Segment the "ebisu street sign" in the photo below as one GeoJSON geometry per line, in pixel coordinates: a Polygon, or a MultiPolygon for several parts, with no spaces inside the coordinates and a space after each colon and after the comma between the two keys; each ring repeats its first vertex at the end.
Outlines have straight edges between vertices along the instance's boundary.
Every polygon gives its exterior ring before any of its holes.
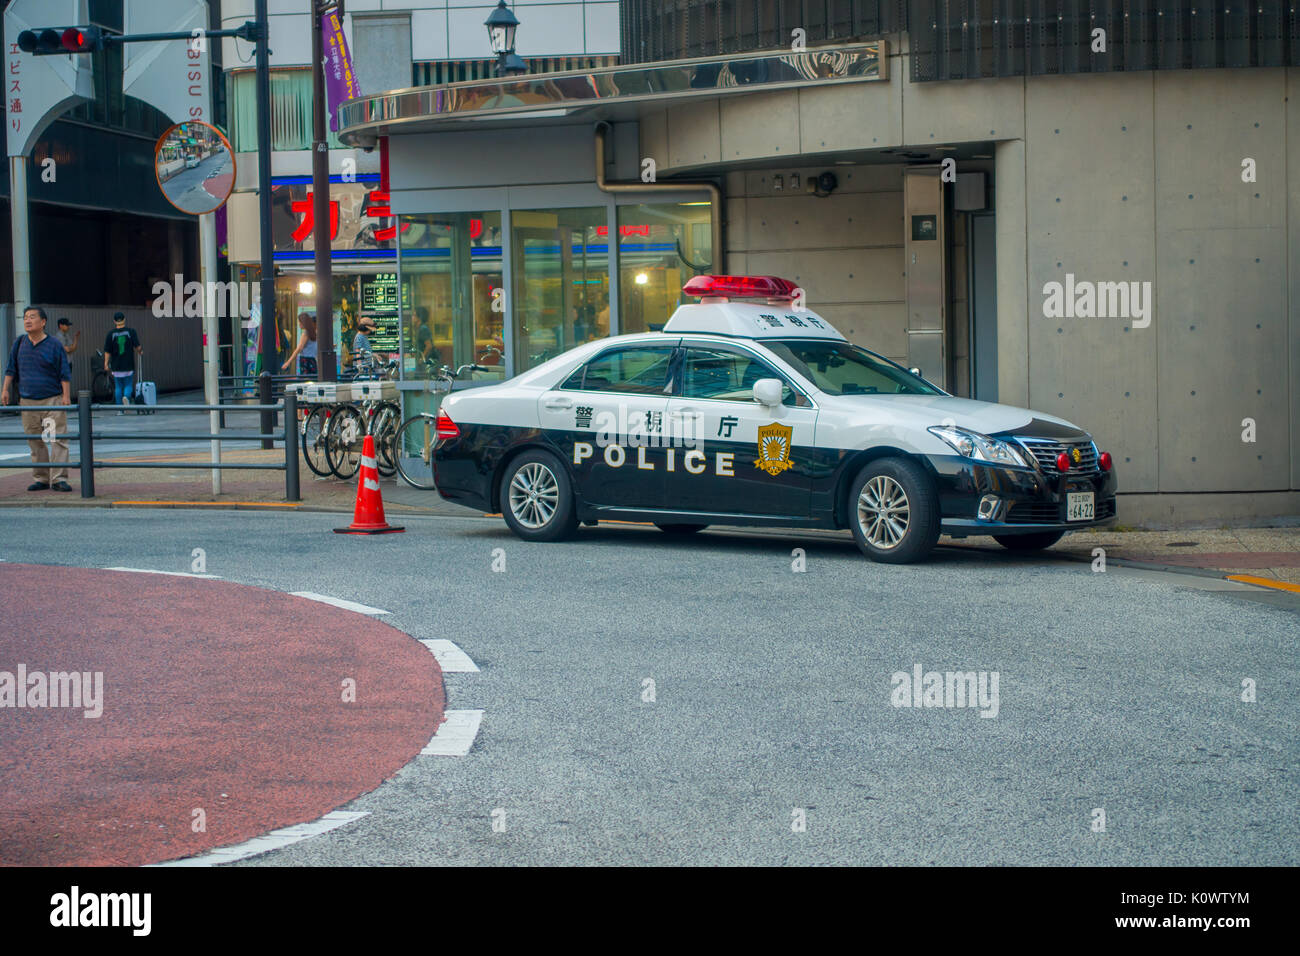
{"type": "MultiPolygon", "coordinates": [[[[93,98],[92,59],[64,48],[64,37],[69,31],[86,33],[88,27],[50,26],[54,24],[89,24],[87,0],[14,0],[4,12],[5,36],[12,38],[6,52],[7,156],[26,156],[50,124],[67,110],[93,98]],[[25,37],[21,45],[17,39],[31,33],[35,43],[25,37]]],[[[68,38],[79,44],[86,42],[84,34],[82,39],[68,38]]]]}

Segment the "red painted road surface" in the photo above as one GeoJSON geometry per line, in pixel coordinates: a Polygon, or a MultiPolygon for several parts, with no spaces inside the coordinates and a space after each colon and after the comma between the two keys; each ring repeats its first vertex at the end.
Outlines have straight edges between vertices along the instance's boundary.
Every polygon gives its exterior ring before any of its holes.
{"type": "Polygon", "coordinates": [[[311,821],[379,785],[420,752],[442,722],[444,695],[441,673],[432,654],[414,639],[379,621],[313,601],[223,581],[148,574],[0,563],[0,672],[103,672],[102,717],[86,718],[83,709],[0,707],[0,865],[136,865],[188,856],[214,847],[238,843],[283,826],[311,821]],[[355,679],[355,703],[343,702],[343,681],[355,679]],[[192,832],[197,810],[205,812],[206,832],[192,832]]]}
{"type": "Polygon", "coordinates": [[[203,184],[206,191],[215,198],[220,199],[224,199],[229,191],[235,174],[232,172],[222,175],[208,178],[203,184]]]}

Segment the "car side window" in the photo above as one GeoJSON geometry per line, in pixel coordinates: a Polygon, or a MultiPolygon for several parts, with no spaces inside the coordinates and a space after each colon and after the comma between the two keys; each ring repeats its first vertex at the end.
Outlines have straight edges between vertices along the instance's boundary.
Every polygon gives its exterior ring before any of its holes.
{"type": "Polygon", "coordinates": [[[751,401],[753,385],[761,378],[777,378],[783,381],[783,404],[796,405],[801,397],[779,373],[752,355],[725,350],[691,347],[686,350],[681,396],[685,398],[699,398],[730,401],[751,401]]]}
{"type": "Polygon", "coordinates": [[[671,360],[675,349],[672,345],[651,347],[616,349],[598,356],[574,372],[560,387],[564,389],[659,395],[666,394],[670,384],[671,360]]]}

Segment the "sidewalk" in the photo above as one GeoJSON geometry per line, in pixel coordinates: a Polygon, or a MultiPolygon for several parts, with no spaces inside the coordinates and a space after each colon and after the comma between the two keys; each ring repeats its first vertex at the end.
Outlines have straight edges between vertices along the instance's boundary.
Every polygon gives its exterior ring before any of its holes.
{"type": "MultiPolygon", "coordinates": [[[[1051,549],[1051,553],[1059,553],[1077,560],[1093,560],[1093,548],[1104,548],[1108,562],[1112,559],[1165,566],[1223,571],[1233,580],[1255,578],[1292,585],[1300,591],[1300,526],[1283,528],[1264,528],[1182,531],[1136,531],[1116,532],[1103,529],[1083,531],[1069,535],[1051,549]]],[[[971,538],[973,542],[992,540],[971,538]]]]}

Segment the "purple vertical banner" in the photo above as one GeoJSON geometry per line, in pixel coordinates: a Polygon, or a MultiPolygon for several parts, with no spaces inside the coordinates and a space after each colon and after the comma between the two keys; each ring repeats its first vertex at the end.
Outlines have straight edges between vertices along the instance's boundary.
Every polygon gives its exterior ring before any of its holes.
{"type": "Polygon", "coordinates": [[[336,10],[322,15],[323,53],[324,57],[329,127],[332,132],[338,132],[336,109],[342,103],[359,95],[354,71],[341,21],[336,10]]]}

